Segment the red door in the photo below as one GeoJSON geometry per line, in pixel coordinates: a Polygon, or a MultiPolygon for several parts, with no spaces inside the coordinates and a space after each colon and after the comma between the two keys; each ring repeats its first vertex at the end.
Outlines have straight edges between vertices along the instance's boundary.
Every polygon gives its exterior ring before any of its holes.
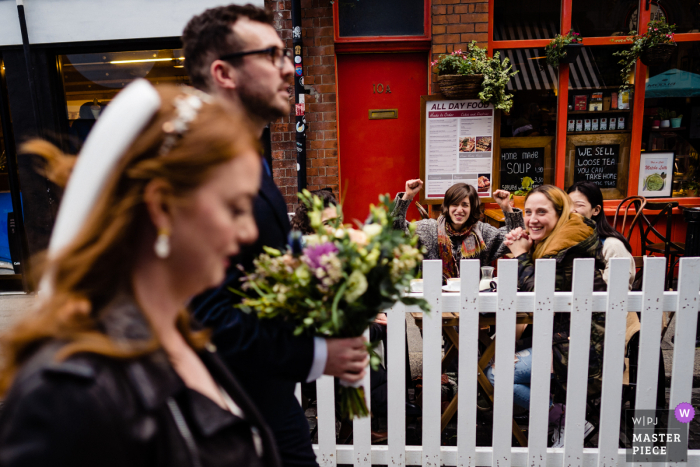
{"type": "MultiPolygon", "coordinates": [[[[338,81],[338,113],[340,169],[340,191],[343,196],[343,208],[346,222],[352,222],[354,218],[363,221],[368,216],[370,203],[377,204],[379,195],[387,192],[393,198],[397,192],[403,191],[406,179],[419,178],[420,148],[420,96],[427,94],[428,78],[428,56],[424,53],[379,53],[375,54],[338,54],[337,59],[338,81]],[[370,119],[370,112],[376,119],[370,119]]],[[[414,205],[409,211],[409,219],[418,218],[418,213],[414,205]]]]}

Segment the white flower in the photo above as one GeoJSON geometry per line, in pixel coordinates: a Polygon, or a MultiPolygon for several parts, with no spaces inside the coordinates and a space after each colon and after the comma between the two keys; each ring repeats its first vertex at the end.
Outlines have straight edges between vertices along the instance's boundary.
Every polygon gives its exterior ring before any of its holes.
{"type": "Polygon", "coordinates": [[[363,295],[367,289],[368,285],[367,280],[364,274],[359,270],[354,270],[350,275],[348,279],[348,286],[344,295],[344,297],[349,304],[355,301],[363,295]]]}
{"type": "Polygon", "coordinates": [[[369,240],[370,240],[381,233],[382,229],[381,225],[373,223],[363,226],[363,231],[367,236],[369,240]]]}

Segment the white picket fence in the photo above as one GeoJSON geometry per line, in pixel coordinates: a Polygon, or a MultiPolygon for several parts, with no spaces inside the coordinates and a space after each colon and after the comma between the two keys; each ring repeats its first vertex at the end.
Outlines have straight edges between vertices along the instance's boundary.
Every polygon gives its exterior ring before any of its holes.
{"type": "MultiPolygon", "coordinates": [[[[326,376],[317,381],[318,444],[314,446],[319,464],[324,467],[346,464],[358,466],[383,465],[402,467],[407,465],[472,467],[477,466],[606,466],[625,465],[625,451],[618,447],[624,360],[626,312],[642,312],[636,403],[637,408],[652,409],[656,406],[657,374],[663,311],[675,311],[676,317],[670,407],[691,400],[700,285],[700,258],[681,258],[678,291],[663,291],[665,259],[646,257],[643,292],[628,292],[629,262],[625,259],[612,259],[608,292],[593,292],[593,259],[575,260],[573,292],[554,292],[555,260],[537,260],[535,292],[517,292],[517,260],[498,260],[499,286],[497,293],[478,293],[480,267],[478,260],[462,260],[461,293],[443,293],[441,289],[441,261],[424,261],[424,296],[433,310],[423,318],[423,363],[422,446],[407,446],[405,436],[405,313],[421,310],[398,304],[388,311],[388,445],[371,445],[370,418],[354,420],[353,445],[336,445],[333,378],[326,376]],[[570,356],[567,388],[565,445],[563,449],[547,448],[548,414],[553,316],[555,312],[571,312],[570,356]],[[528,447],[511,447],[516,312],[534,312],[533,355],[528,447]],[[498,375],[495,390],[492,447],[476,447],[478,331],[479,312],[496,312],[497,333],[495,358],[498,375]],[[457,446],[441,446],[441,402],[442,312],[459,312],[459,382],[457,446]],[[591,312],[606,312],[602,399],[598,448],[583,448],[591,312]]],[[[700,450],[690,450],[688,465],[700,465],[700,450]]],[[[368,373],[364,384],[369,389],[368,373]]]]}

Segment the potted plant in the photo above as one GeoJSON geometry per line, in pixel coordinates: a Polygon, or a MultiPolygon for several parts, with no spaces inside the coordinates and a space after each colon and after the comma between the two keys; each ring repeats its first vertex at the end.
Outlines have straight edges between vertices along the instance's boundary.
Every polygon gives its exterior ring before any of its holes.
{"type": "Polygon", "coordinates": [[[568,64],[573,63],[580,53],[582,49],[582,40],[580,34],[571,29],[566,35],[556,35],[554,39],[545,47],[546,57],[546,62],[553,67],[557,67],[561,64],[568,64]]]}
{"type": "Polygon", "coordinates": [[[700,183],[696,181],[692,180],[685,182],[685,188],[687,196],[691,197],[695,197],[697,196],[699,191],[700,191],[700,183]]]}
{"type": "Polygon", "coordinates": [[[507,57],[501,62],[499,52],[495,53],[493,57],[488,57],[485,49],[480,48],[476,45],[476,41],[472,41],[467,47],[467,51],[457,50],[448,55],[443,55],[437,60],[433,61],[431,65],[436,68],[440,90],[445,97],[452,99],[474,99],[479,98],[485,104],[493,104],[495,109],[500,109],[508,113],[512,106],[512,94],[506,93],[506,87],[511,77],[518,72],[511,72],[512,67],[507,57]]]}
{"type": "Polygon", "coordinates": [[[671,128],[680,128],[682,121],[683,116],[682,114],[677,116],[675,111],[671,111],[670,116],[670,122],[671,128]]]}
{"type": "Polygon", "coordinates": [[[629,88],[628,76],[631,74],[637,59],[641,59],[642,63],[648,66],[657,66],[666,63],[670,58],[676,46],[674,39],[674,35],[675,25],[670,25],[666,22],[666,18],[662,16],[657,20],[653,20],[648,23],[648,29],[646,33],[640,36],[636,36],[636,31],[630,31],[629,35],[632,36],[632,47],[628,50],[616,52],[613,55],[621,57],[619,64],[622,65],[621,74],[623,83],[620,87],[621,91],[629,88]]]}
{"type": "Polygon", "coordinates": [[[525,198],[530,191],[534,188],[534,182],[531,178],[526,176],[522,178],[521,183],[521,188],[511,194],[511,198],[513,202],[514,207],[524,210],[525,198]]]}
{"type": "Polygon", "coordinates": [[[670,120],[671,112],[667,109],[659,108],[658,111],[659,118],[661,119],[660,126],[660,128],[666,128],[670,127],[670,120]]]}

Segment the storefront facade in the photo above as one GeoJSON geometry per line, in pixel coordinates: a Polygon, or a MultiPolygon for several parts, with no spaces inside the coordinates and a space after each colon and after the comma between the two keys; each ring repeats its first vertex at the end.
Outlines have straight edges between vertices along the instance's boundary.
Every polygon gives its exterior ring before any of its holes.
{"type": "MultiPolygon", "coordinates": [[[[296,206],[297,168],[305,164],[307,189],[331,188],[342,198],[349,218],[365,218],[367,207],[380,194],[402,191],[405,179],[420,176],[420,97],[440,92],[429,62],[477,41],[479,45],[508,58],[519,73],[508,84],[515,102],[510,115],[501,115],[499,127],[493,131],[501,147],[548,147],[542,180],[565,188],[584,175],[576,156],[577,148],[607,148],[615,163],[600,173],[607,178],[606,211],[611,214],[620,199],[640,193],[641,163],[646,152],[661,151],[673,152],[673,175],[666,173],[671,195],[683,205],[700,205],[700,197],[685,188],[700,175],[697,149],[700,145],[700,8],[690,0],[587,2],[576,0],[540,0],[524,3],[513,0],[397,0],[378,2],[347,0],[301,0],[301,23],[306,151],[305,160],[298,160],[296,108],[290,115],[271,124],[268,139],[274,177],[292,210],[296,206]],[[627,46],[629,29],[644,30],[649,19],[662,13],[677,26],[677,50],[667,65],[649,68],[638,62],[628,100],[619,96],[620,72],[614,52],[627,46]],[[544,48],[554,35],[572,29],[582,34],[585,48],[575,63],[554,69],[544,62],[544,48]],[[654,128],[660,108],[683,115],[679,128],[654,128]],[[600,102],[602,110],[594,111],[590,105],[600,102]]],[[[0,268],[12,269],[11,244],[20,245],[22,262],[47,246],[60,195],[59,190],[34,170],[36,162],[29,157],[16,157],[16,147],[28,138],[39,135],[50,138],[68,151],[77,150],[102,108],[129,81],[141,76],[155,83],[188,83],[182,64],[179,36],[189,17],[221,2],[119,0],[114,2],[27,0],[25,6],[29,49],[24,49],[16,3],[0,1],[0,56],[3,63],[0,102],[4,158],[0,158],[0,238],[4,240],[3,221],[23,203],[23,235],[8,235],[6,257],[0,240],[0,268]]],[[[273,12],[278,31],[291,50],[293,37],[290,1],[253,0],[273,12]]],[[[14,284],[0,289],[24,288],[19,269],[12,272],[14,284]]],[[[679,216],[673,239],[683,241],[684,229],[679,216]]],[[[412,206],[409,216],[419,215],[412,206]]]]}

